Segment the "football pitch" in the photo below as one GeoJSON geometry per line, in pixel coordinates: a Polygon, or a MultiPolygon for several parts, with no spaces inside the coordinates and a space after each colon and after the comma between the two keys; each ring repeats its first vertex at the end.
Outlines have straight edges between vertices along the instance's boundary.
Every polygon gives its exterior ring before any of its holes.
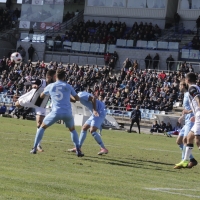
{"type": "MultiPolygon", "coordinates": [[[[200,199],[200,190],[199,185],[200,169],[199,165],[191,169],[173,170],[174,164],[180,161],[181,155],[180,151],[175,142],[176,138],[170,138],[161,136],[131,133],[109,130],[103,130],[102,137],[105,144],[109,151],[108,155],[98,156],[99,147],[89,132],[82,149],[85,155],[82,159],[77,157],[74,153],[67,152],[68,149],[73,147],[71,140],[69,131],[62,125],[56,124],[46,130],[42,144],[44,152],[33,155],[29,153],[33,145],[35,135],[36,125],[35,121],[20,120],[0,117],[0,122],[0,192],[0,200],[4,199],[15,200],[37,199],[48,200],[121,200],[155,200],[200,199]]],[[[195,158],[200,161],[200,154],[195,145],[194,154],[195,158]]],[[[77,127],[78,134],[81,127],[77,127]]]]}

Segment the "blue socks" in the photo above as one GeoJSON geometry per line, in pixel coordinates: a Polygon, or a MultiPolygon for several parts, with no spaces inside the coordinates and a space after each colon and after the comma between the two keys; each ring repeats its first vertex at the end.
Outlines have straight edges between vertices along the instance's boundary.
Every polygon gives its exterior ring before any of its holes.
{"type": "Polygon", "coordinates": [[[81,147],[86,138],[87,134],[87,131],[82,130],[79,137],[79,143],[80,147],[81,147]]]}
{"type": "Polygon", "coordinates": [[[37,131],[35,138],[34,147],[35,148],[37,148],[38,145],[42,139],[44,134],[45,129],[41,128],[40,127],[37,131]]]}
{"type": "Polygon", "coordinates": [[[96,141],[101,147],[101,148],[105,148],[105,147],[100,135],[96,132],[93,132],[92,135],[96,141]]]}
{"type": "Polygon", "coordinates": [[[71,134],[71,138],[77,150],[78,149],[80,148],[79,144],[79,140],[77,131],[75,130],[74,130],[70,132],[71,134]]]}

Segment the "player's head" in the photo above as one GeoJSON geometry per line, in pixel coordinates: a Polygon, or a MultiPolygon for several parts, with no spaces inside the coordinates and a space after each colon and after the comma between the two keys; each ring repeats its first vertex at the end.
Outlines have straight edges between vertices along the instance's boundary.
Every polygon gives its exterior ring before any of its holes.
{"type": "Polygon", "coordinates": [[[46,76],[46,81],[48,84],[52,83],[56,81],[55,78],[56,71],[54,70],[48,70],[46,76]]]}
{"type": "Polygon", "coordinates": [[[185,82],[185,79],[182,79],[179,85],[180,92],[182,92],[182,93],[188,90],[188,87],[185,82]]]}
{"type": "Polygon", "coordinates": [[[195,73],[191,72],[189,73],[187,73],[185,79],[185,83],[188,85],[196,84],[197,77],[196,77],[195,73]]]}
{"type": "Polygon", "coordinates": [[[65,78],[65,71],[62,69],[57,69],[56,74],[56,79],[59,80],[63,80],[64,82],[65,78]]]}

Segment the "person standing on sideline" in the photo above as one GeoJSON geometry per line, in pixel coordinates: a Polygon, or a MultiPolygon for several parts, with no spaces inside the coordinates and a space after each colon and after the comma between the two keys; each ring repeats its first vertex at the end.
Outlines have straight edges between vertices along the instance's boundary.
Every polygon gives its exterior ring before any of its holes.
{"type": "Polygon", "coordinates": [[[32,62],[34,51],[35,53],[35,49],[32,45],[32,43],[28,49],[29,60],[31,60],[32,62]]]}
{"type": "MultiPolygon", "coordinates": [[[[94,96],[89,93],[84,91],[85,92],[79,92],[78,95],[80,99],[80,103],[89,109],[92,114],[82,127],[82,129],[79,138],[79,143],[80,147],[82,146],[84,141],[86,138],[87,134],[87,130],[90,129],[90,132],[96,141],[100,146],[100,152],[98,152],[98,155],[108,154],[108,150],[106,149],[104,144],[99,133],[97,133],[97,129],[99,129],[101,132],[103,122],[104,122],[106,116],[105,105],[101,100],[97,100],[94,96]]],[[[72,148],[74,149],[68,149],[69,152],[75,152],[76,150],[76,148],[72,148]]]]}
{"type": "MultiPolygon", "coordinates": [[[[182,152],[182,160],[184,159],[186,146],[187,144],[187,136],[189,132],[192,128],[194,124],[194,123],[189,120],[194,116],[193,113],[189,113],[189,114],[182,115],[179,119],[179,122],[180,124],[183,118],[185,119],[185,124],[181,130],[177,139],[176,142],[179,146],[182,152]]],[[[186,85],[185,80],[182,80],[180,83],[179,88],[181,93],[184,93],[183,106],[184,109],[189,111],[191,108],[189,102],[189,94],[187,90],[188,89],[186,85]]],[[[191,154],[190,157],[190,162],[192,162],[194,166],[198,163],[197,162],[191,154]]],[[[175,169],[179,169],[179,166],[175,165],[174,168],[175,169]]]]}
{"type": "Polygon", "coordinates": [[[36,134],[33,148],[30,152],[30,153],[35,154],[37,153],[37,147],[43,136],[46,129],[50,126],[57,122],[57,121],[62,120],[64,121],[65,125],[69,130],[70,131],[72,140],[76,148],[76,154],[79,158],[80,157],[84,156],[80,149],[78,135],[75,129],[74,124],[74,119],[72,114],[72,110],[70,101],[75,102],[79,100],[79,96],[76,93],[72,86],[66,83],[65,80],[65,71],[59,68],[56,72],[56,82],[48,85],[44,90],[40,96],[41,98],[45,98],[46,95],[50,95],[53,105],[52,110],[44,119],[41,125],[36,134]]]}
{"type": "Polygon", "coordinates": [[[136,109],[133,110],[131,114],[131,118],[130,116],[131,120],[131,123],[129,132],[131,133],[132,127],[135,122],[136,122],[136,123],[138,127],[139,135],[140,133],[140,128],[141,114],[141,110],[140,112],[139,107],[137,104],[136,109]]]}
{"type": "Polygon", "coordinates": [[[171,71],[172,69],[173,63],[174,65],[174,60],[171,54],[166,60],[167,67],[168,68],[166,69],[171,71]]]}

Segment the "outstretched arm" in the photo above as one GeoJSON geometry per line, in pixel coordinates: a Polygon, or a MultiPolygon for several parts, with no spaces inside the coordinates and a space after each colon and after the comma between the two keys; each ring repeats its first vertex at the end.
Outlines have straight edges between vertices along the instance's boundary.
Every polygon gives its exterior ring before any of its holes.
{"type": "Polygon", "coordinates": [[[92,102],[93,108],[93,113],[97,118],[99,115],[96,109],[96,98],[91,96],[90,95],[88,100],[92,102]]]}

